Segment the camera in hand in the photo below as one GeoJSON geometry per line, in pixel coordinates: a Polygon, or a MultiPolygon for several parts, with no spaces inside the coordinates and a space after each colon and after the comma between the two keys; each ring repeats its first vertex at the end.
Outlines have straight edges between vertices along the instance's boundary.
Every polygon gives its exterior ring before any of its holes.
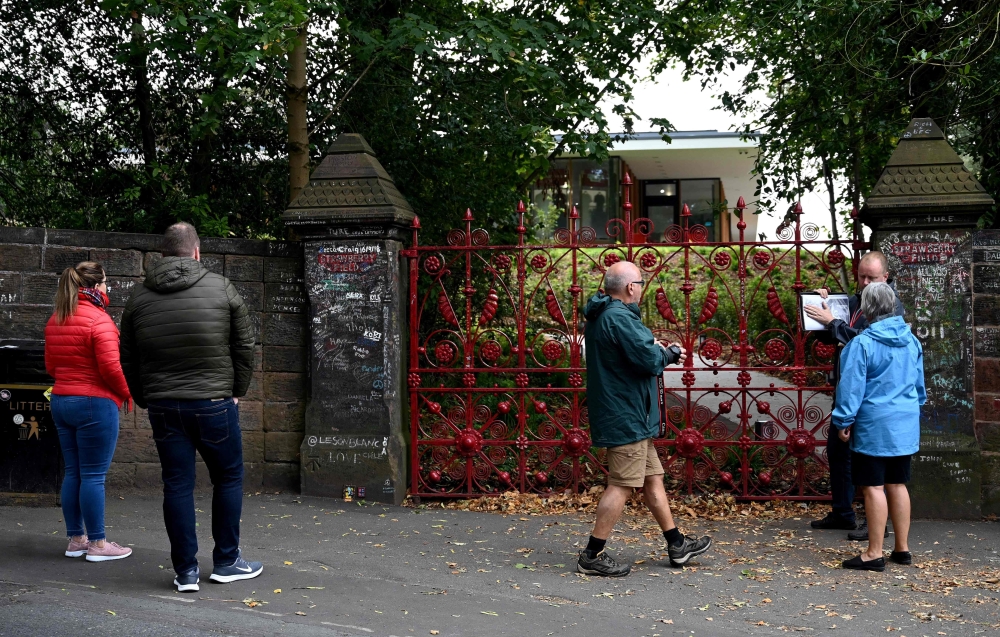
{"type": "Polygon", "coordinates": [[[666,350],[673,355],[675,363],[679,361],[681,357],[681,349],[676,345],[670,345],[666,350]]]}

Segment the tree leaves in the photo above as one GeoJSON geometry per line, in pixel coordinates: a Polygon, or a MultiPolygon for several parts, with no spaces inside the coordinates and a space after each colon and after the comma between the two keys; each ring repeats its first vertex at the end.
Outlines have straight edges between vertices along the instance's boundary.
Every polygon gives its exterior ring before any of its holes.
{"type": "MultiPolygon", "coordinates": [[[[754,0],[730,3],[692,24],[692,55],[685,59],[687,72],[709,87],[719,87],[717,74],[724,66],[747,69],[738,90],[721,94],[723,108],[750,121],[743,133],[757,132],[759,150],[755,171],[760,179],[761,209],[783,213],[785,205],[819,185],[829,189],[832,214],[842,217],[870,191],[903,130],[911,117],[934,117],[958,151],[971,157],[987,190],[996,196],[1000,190],[1000,131],[992,105],[1000,101],[1000,88],[994,80],[1000,68],[1000,56],[990,52],[998,32],[995,2],[948,3],[911,0],[888,4],[875,0],[805,0],[791,4],[754,0]]],[[[670,61],[664,56],[656,70],[670,61]]]]}
{"type": "Polygon", "coordinates": [[[475,210],[478,223],[498,234],[512,234],[509,218],[524,189],[547,171],[549,159],[563,152],[604,158],[612,141],[602,109],[608,103],[630,123],[634,118],[630,103],[636,63],[649,52],[668,48],[655,36],[683,25],[680,9],[648,0],[579,5],[575,0],[463,3],[451,0],[375,2],[192,0],[151,4],[128,0],[105,0],[99,8],[82,0],[67,0],[45,12],[29,0],[15,0],[0,7],[0,45],[6,53],[0,69],[0,210],[8,223],[156,232],[178,217],[194,221],[205,234],[281,237],[279,216],[288,203],[285,108],[287,55],[299,27],[309,21],[309,125],[313,162],[340,132],[362,132],[422,219],[426,240],[440,239],[466,206],[475,210]],[[136,123],[140,104],[147,105],[152,141],[145,144],[136,123]],[[145,99],[138,88],[145,82],[150,92],[145,99]]]}

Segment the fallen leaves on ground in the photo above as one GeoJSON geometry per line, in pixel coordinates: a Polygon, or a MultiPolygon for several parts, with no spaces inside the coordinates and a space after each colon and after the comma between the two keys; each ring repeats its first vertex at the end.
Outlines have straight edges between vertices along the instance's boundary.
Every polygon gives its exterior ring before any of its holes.
{"type": "MultiPolygon", "coordinates": [[[[584,493],[574,493],[567,491],[542,495],[509,491],[496,496],[486,496],[475,499],[429,501],[425,498],[420,506],[428,508],[512,514],[547,515],[579,512],[594,513],[604,490],[604,486],[594,486],[584,493]]],[[[674,515],[683,518],[721,521],[737,517],[750,517],[763,520],[813,516],[821,517],[827,504],[820,503],[805,503],[788,501],[738,502],[733,495],[694,495],[675,499],[671,502],[674,515]]],[[[640,514],[646,510],[641,495],[637,491],[627,502],[624,515],[640,514]]],[[[414,507],[413,501],[408,497],[404,505],[414,507]]],[[[524,522],[530,518],[519,518],[524,522]]]]}
{"type": "Polygon", "coordinates": [[[554,605],[586,605],[586,602],[578,602],[557,596],[543,595],[533,595],[532,597],[537,600],[545,602],[554,605]]]}

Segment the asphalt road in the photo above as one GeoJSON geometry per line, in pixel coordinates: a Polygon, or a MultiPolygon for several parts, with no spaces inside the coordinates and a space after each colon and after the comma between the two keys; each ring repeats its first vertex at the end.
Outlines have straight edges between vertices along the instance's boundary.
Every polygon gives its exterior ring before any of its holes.
{"type": "Polygon", "coordinates": [[[126,495],[108,500],[108,538],[134,547],[134,556],[117,562],[93,563],[63,557],[64,530],[59,509],[0,508],[0,526],[6,537],[0,565],[0,635],[399,635],[608,635],[687,636],[772,635],[800,632],[855,635],[969,635],[995,632],[1000,625],[1000,525],[989,522],[915,521],[912,540],[917,566],[892,566],[883,574],[847,572],[833,567],[862,548],[846,541],[842,532],[808,530],[808,511],[801,520],[760,521],[736,512],[731,521],[682,520],[682,531],[713,534],[716,548],[683,570],[669,567],[660,535],[649,515],[622,519],[608,549],[636,563],[630,577],[610,580],[575,574],[575,556],[591,531],[589,515],[509,515],[373,506],[285,495],[246,496],[244,503],[243,555],[265,562],[263,576],[231,584],[211,584],[210,498],[198,497],[203,581],[198,594],[176,594],[158,497],[126,495]]]}

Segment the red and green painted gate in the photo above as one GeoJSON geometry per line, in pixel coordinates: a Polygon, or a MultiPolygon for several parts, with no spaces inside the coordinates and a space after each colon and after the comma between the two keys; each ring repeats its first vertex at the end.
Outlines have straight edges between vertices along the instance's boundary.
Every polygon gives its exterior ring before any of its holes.
{"type": "Polygon", "coordinates": [[[708,243],[706,227],[690,224],[686,205],[679,224],[657,230],[649,219],[633,218],[626,175],[622,218],[610,221],[606,229],[613,242],[598,242],[594,229],[580,226],[575,208],[549,244],[530,243],[523,204],[517,210],[516,244],[495,246],[467,211],[463,227],[449,231],[445,245],[425,246],[419,244],[419,221],[414,222],[412,247],[404,252],[409,272],[409,408],[411,423],[411,494],[428,497],[473,497],[513,490],[538,493],[577,491],[605,481],[604,450],[591,446],[588,421],[582,306],[600,286],[606,268],[620,260],[633,261],[644,273],[643,318],[659,339],[681,342],[692,354],[684,366],[667,368],[664,376],[667,434],[655,441],[671,493],[727,492],[743,499],[824,499],[829,493],[826,447],[833,393],[829,380],[836,349],[801,328],[796,293],[824,285],[839,292],[864,246],[856,219],[852,241],[820,240],[817,226],[801,222],[799,205],[771,242],[747,237],[742,197],[736,207],[738,241],[708,243]]]}

